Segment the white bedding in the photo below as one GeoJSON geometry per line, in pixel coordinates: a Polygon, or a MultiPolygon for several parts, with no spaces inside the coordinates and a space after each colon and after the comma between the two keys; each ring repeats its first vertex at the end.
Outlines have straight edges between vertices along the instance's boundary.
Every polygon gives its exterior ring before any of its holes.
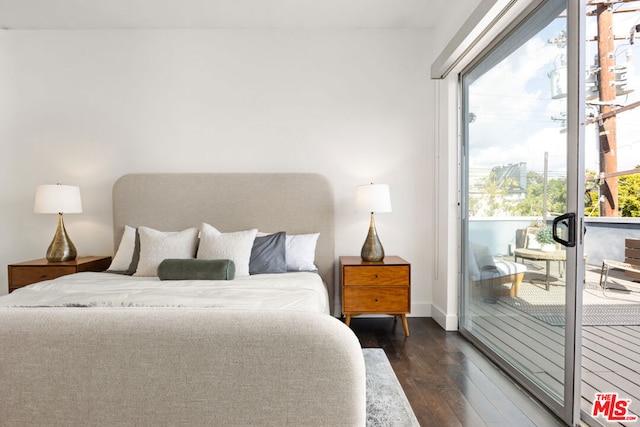
{"type": "Polygon", "coordinates": [[[70,306],[85,307],[127,307],[131,306],[150,307],[202,307],[238,309],[303,310],[329,314],[328,294],[320,276],[316,273],[304,272],[294,272],[278,274],[261,274],[241,277],[228,281],[162,281],[155,277],[133,277],[108,273],[82,272],[26,286],[0,298],[0,307],[70,306]]]}

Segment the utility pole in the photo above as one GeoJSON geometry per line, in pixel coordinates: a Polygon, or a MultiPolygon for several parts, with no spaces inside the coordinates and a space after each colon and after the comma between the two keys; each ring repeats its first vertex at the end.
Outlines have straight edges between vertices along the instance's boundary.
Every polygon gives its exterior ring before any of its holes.
{"type": "Polygon", "coordinates": [[[609,217],[618,216],[618,177],[608,175],[617,172],[616,114],[610,114],[614,109],[616,98],[616,86],[613,23],[613,11],[611,3],[597,3],[596,14],[597,18],[598,40],[599,77],[598,86],[601,105],[600,110],[601,119],[598,124],[599,138],[600,173],[605,177],[600,188],[601,197],[600,204],[600,216],[609,217]]]}

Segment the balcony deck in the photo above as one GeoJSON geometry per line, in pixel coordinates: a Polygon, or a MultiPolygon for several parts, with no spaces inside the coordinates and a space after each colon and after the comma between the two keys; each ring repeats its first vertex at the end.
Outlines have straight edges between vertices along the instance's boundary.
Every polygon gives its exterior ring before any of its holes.
{"type": "MultiPolygon", "coordinates": [[[[553,262],[551,268],[551,288],[546,292],[544,282],[546,266],[544,262],[526,260],[527,270],[518,298],[501,297],[497,300],[490,298],[474,298],[470,307],[473,321],[472,329],[478,334],[490,337],[509,358],[517,362],[519,370],[532,373],[547,387],[558,393],[562,394],[564,333],[562,310],[564,302],[564,279],[560,277],[561,266],[553,262]]],[[[583,338],[582,355],[582,410],[589,413],[596,392],[618,392],[620,397],[631,399],[630,410],[633,414],[640,415],[640,293],[608,291],[605,298],[599,288],[600,266],[587,266],[585,273],[583,338]]],[[[635,284],[634,289],[638,290],[638,283],[631,282],[621,271],[610,271],[610,282],[620,285],[635,284]]]]}

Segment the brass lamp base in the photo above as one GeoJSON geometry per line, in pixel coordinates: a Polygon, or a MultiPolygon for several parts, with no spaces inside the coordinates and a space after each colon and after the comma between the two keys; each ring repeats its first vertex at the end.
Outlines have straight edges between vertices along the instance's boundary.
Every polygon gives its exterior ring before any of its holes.
{"type": "Polygon", "coordinates": [[[363,246],[361,250],[361,257],[363,261],[374,262],[378,262],[384,260],[384,250],[378,237],[377,232],[375,226],[374,218],[374,214],[371,212],[370,227],[368,233],[363,246]]]}
{"type": "Polygon", "coordinates": [[[48,262],[58,262],[75,260],[77,256],[76,248],[69,238],[63,223],[63,214],[59,213],[57,230],[51,243],[47,251],[46,258],[48,262]]]}

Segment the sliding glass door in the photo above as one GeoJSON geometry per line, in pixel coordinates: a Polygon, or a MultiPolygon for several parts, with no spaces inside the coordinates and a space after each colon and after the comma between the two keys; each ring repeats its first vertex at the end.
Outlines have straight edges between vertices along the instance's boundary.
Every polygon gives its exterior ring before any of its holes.
{"type": "Polygon", "coordinates": [[[581,62],[576,42],[581,32],[578,1],[550,0],[542,2],[461,74],[462,122],[462,204],[463,266],[460,330],[483,349],[569,424],[579,418],[576,400],[579,366],[580,304],[576,283],[582,283],[581,202],[581,116],[585,112],[577,108],[580,95],[579,82],[566,77],[576,75],[581,62]]]}

